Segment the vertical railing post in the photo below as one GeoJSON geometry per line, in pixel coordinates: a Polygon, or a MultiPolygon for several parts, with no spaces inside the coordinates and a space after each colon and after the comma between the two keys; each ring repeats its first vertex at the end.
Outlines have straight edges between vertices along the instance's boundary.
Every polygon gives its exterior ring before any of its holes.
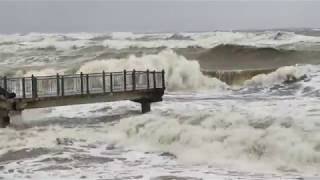
{"type": "Polygon", "coordinates": [[[61,95],[60,94],[60,76],[57,72],[56,79],[56,84],[57,92],[57,96],[61,95]]]}
{"type": "Polygon", "coordinates": [[[153,74],[153,88],[156,89],[157,88],[156,85],[156,71],[154,69],[153,74]]]}
{"type": "Polygon", "coordinates": [[[146,72],[147,74],[147,89],[150,89],[150,81],[149,70],[148,68],[146,72]]]}
{"type": "Polygon", "coordinates": [[[37,77],[34,77],[35,85],[35,97],[38,98],[38,84],[37,77]]]}
{"type": "Polygon", "coordinates": [[[81,71],[80,76],[80,89],[81,95],[83,95],[84,89],[83,78],[83,74],[81,71]]]}
{"type": "Polygon", "coordinates": [[[64,96],[65,92],[64,87],[64,76],[61,76],[61,96],[64,96]]]}
{"type": "Polygon", "coordinates": [[[3,80],[4,87],[3,87],[5,91],[5,97],[7,97],[8,96],[7,91],[8,93],[7,81],[7,77],[5,76],[4,75],[3,80]]]}
{"type": "Polygon", "coordinates": [[[124,77],[124,91],[128,90],[127,89],[127,85],[126,80],[127,79],[126,76],[127,76],[126,73],[127,75],[126,70],[123,71],[123,77],[124,75],[123,79],[124,77]]]}
{"type": "Polygon", "coordinates": [[[86,88],[87,94],[90,94],[89,83],[89,74],[86,74],[86,88]]]}
{"type": "Polygon", "coordinates": [[[110,73],[110,91],[112,94],[113,90],[113,75],[114,74],[110,73]]]}
{"type": "Polygon", "coordinates": [[[32,73],[31,78],[31,90],[32,98],[35,98],[35,94],[34,81],[34,76],[32,73]]]}
{"type": "Polygon", "coordinates": [[[22,97],[25,98],[26,98],[26,94],[25,83],[25,79],[23,76],[22,81],[22,97]]]}
{"type": "Polygon", "coordinates": [[[38,97],[37,92],[38,92],[37,87],[37,80],[35,76],[33,74],[31,77],[32,81],[31,79],[32,85],[32,96],[33,98],[37,98],[38,97]]]}
{"type": "Polygon", "coordinates": [[[136,89],[136,73],[135,69],[133,69],[132,74],[132,90],[135,91],[136,89]]]}
{"type": "Polygon", "coordinates": [[[107,92],[106,91],[106,87],[105,78],[105,71],[103,71],[102,74],[102,79],[103,93],[107,92]]]}
{"type": "Polygon", "coordinates": [[[162,73],[162,88],[165,89],[165,72],[163,68],[162,73]]]}

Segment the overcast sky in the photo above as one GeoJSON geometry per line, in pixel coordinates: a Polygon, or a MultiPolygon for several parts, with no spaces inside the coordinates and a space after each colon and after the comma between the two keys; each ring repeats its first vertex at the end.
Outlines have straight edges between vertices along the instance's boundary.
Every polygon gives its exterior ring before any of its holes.
{"type": "Polygon", "coordinates": [[[320,27],[320,1],[246,1],[240,0],[230,1],[176,1],[172,2],[168,1],[140,1],[136,0],[126,1],[61,1],[48,0],[38,1],[27,0],[23,1],[8,1],[0,0],[0,33],[54,32],[105,32],[120,31],[143,32],[158,32],[199,31],[228,30],[237,29],[260,29],[298,27],[311,27],[316,28],[320,27]]]}

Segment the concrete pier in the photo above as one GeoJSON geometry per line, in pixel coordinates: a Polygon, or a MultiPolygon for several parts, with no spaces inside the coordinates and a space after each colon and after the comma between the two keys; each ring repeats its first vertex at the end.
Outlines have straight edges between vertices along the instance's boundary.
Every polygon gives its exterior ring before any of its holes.
{"type": "Polygon", "coordinates": [[[124,70],[123,72],[114,72],[106,73],[106,72],[90,74],[62,75],[35,77],[36,76],[17,78],[7,78],[9,77],[0,78],[0,87],[4,89],[5,94],[13,94],[9,97],[0,93],[0,127],[7,127],[10,123],[10,118],[14,121],[21,121],[21,113],[24,109],[41,108],[82,104],[128,100],[136,102],[141,104],[142,113],[150,112],[151,108],[151,103],[162,101],[162,97],[164,93],[165,87],[164,71],[159,72],[153,71],[128,71],[124,70]]]}

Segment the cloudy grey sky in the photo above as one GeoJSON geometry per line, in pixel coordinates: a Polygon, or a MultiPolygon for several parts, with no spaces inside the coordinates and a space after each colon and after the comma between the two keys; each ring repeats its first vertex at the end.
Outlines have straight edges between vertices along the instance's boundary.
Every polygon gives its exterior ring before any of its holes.
{"type": "Polygon", "coordinates": [[[13,1],[0,0],[0,33],[54,32],[103,32],[120,31],[143,32],[158,32],[199,31],[225,30],[240,29],[256,29],[298,27],[311,27],[316,28],[320,27],[320,1],[265,1],[261,0],[255,1],[234,0],[222,1],[140,1],[136,0],[126,1],[78,1],[74,0],[64,1],[45,0],[41,1],[26,0],[22,1],[15,0],[13,1]]]}

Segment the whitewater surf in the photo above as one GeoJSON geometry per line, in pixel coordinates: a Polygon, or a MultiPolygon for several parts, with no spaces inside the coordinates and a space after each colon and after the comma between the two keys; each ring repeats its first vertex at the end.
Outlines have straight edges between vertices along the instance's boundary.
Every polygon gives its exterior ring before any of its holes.
{"type": "Polygon", "coordinates": [[[24,121],[14,121],[12,127],[0,130],[0,179],[152,179],[156,180],[179,179],[284,179],[319,178],[320,164],[320,106],[319,98],[320,94],[319,37],[292,32],[232,32],[133,34],[135,33],[117,33],[95,34],[86,33],[70,34],[20,34],[0,36],[0,75],[18,76],[45,75],[100,72],[105,71],[140,70],[153,69],[166,71],[167,89],[162,102],[154,103],[151,113],[140,115],[140,105],[129,101],[28,110],[23,112],[24,121]],[[239,79],[227,81],[233,77],[239,79]]]}

